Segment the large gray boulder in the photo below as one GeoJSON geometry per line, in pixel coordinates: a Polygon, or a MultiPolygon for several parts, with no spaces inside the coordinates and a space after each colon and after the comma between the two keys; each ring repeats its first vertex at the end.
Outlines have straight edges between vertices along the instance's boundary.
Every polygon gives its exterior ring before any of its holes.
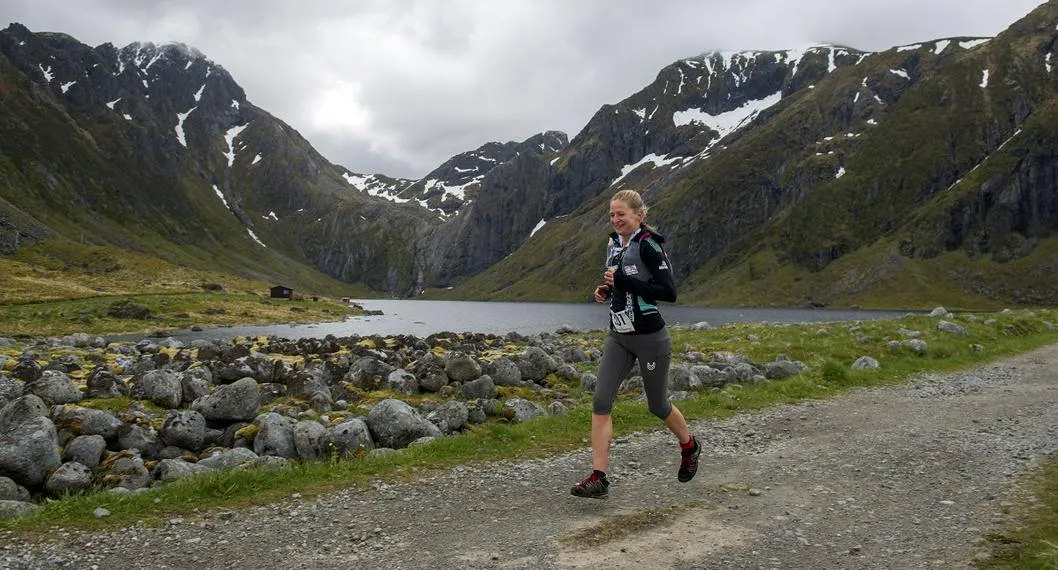
{"type": "Polygon", "coordinates": [[[39,508],[36,504],[27,502],[0,500],[0,519],[6,519],[17,518],[29,515],[39,508]]]}
{"type": "Polygon", "coordinates": [[[148,371],[134,377],[131,382],[130,392],[132,397],[149,401],[163,408],[169,409],[178,408],[183,398],[183,389],[180,379],[172,369],[157,369],[148,371]]]}
{"type": "Polygon", "coordinates": [[[149,459],[156,458],[157,454],[164,446],[157,432],[151,424],[125,423],[117,431],[117,443],[119,448],[123,450],[136,450],[141,455],[149,459]]]}
{"type": "Polygon", "coordinates": [[[63,448],[62,459],[65,462],[77,462],[93,470],[99,466],[107,443],[101,435],[82,435],[74,438],[63,448]]]}
{"type": "Polygon", "coordinates": [[[540,347],[531,346],[521,355],[517,362],[518,367],[521,371],[523,380],[539,383],[558,368],[558,363],[540,347]]]}
{"type": "Polygon", "coordinates": [[[49,405],[58,405],[79,402],[83,396],[81,392],[66,373],[55,370],[44,370],[38,379],[27,383],[24,388],[25,392],[36,395],[49,405]]]}
{"type": "Polygon", "coordinates": [[[293,433],[296,452],[299,458],[312,460],[326,457],[327,453],[327,429],[321,424],[315,421],[307,420],[301,420],[295,425],[293,433]]]}
{"type": "Polygon", "coordinates": [[[447,354],[445,358],[445,366],[444,370],[449,379],[456,382],[465,382],[473,380],[481,376],[482,372],[481,366],[470,356],[460,351],[452,351],[447,354]]]}
{"type": "Polygon", "coordinates": [[[467,425],[469,414],[469,408],[466,403],[454,400],[450,400],[442,404],[435,410],[427,414],[426,419],[437,425],[440,430],[446,434],[452,434],[463,430],[467,425]]]}
{"type": "Polygon", "coordinates": [[[395,368],[391,365],[376,358],[370,356],[366,356],[357,359],[351,365],[343,380],[350,383],[356,387],[365,390],[376,390],[380,388],[388,376],[395,368]]]}
{"type": "Polygon", "coordinates": [[[8,477],[20,485],[31,488],[38,487],[44,483],[46,474],[61,464],[55,427],[51,420],[42,416],[36,416],[14,426],[8,425],[6,429],[0,430],[0,476],[8,477]]]}
{"type": "Polygon", "coordinates": [[[191,463],[181,459],[175,458],[173,459],[164,459],[160,461],[151,472],[152,479],[156,481],[165,482],[186,478],[196,474],[207,473],[211,471],[210,468],[199,463],[191,463]]]}
{"type": "Polygon", "coordinates": [[[143,459],[136,454],[128,451],[123,451],[114,454],[107,458],[100,467],[98,471],[102,485],[106,488],[122,487],[131,491],[148,487],[150,482],[150,473],[145,467],[143,459]]]}
{"type": "Polygon", "coordinates": [[[77,462],[68,462],[62,464],[49,476],[45,485],[45,489],[51,496],[57,496],[84,491],[90,488],[92,484],[92,471],[86,466],[77,462]]]}
{"type": "Polygon", "coordinates": [[[353,418],[326,429],[326,450],[339,456],[354,456],[362,450],[370,450],[375,449],[376,445],[367,423],[359,418],[353,418]]]}
{"type": "Polygon", "coordinates": [[[503,416],[513,423],[522,423],[545,414],[544,410],[534,402],[521,398],[513,398],[506,401],[503,406],[503,416]]]}
{"type": "Polygon", "coordinates": [[[396,449],[405,448],[413,441],[422,437],[430,436],[434,437],[442,435],[437,426],[421,416],[416,409],[403,401],[392,399],[386,399],[375,406],[367,416],[366,421],[373,439],[376,445],[396,449]]]}
{"type": "Polygon", "coordinates": [[[15,399],[0,409],[0,433],[38,417],[48,417],[49,408],[42,399],[35,395],[28,394],[15,399]]]}
{"type": "Polygon", "coordinates": [[[27,502],[31,501],[31,496],[28,490],[8,477],[0,476],[0,501],[23,501],[27,502]]]}
{"type": "Polygon", "coordinates": [[[199,460],[197,464],[212,469],[225,470],[232,469],[246,462],[256,459],[259,456],[251,450],[246,448],[235,448],[223,451],[199,460]]]}
{"type": "Polygon", "coordinates": [[[252,378],[247,377],[230,384],[218,387],[213,393],[195,400],[192,405],[192,409],[199,412],[207,420],[232,421],[251,421],[256,417],[260,402],[260,395],[256,381],[252,378]]]}
{"type": "Polygon", "coordinates": [[[669,389],[676,391],[684,391],[697,389],[701,387],[701,381],[691,368],[684,364],[680,364],[671,367],[669,377],[669,389]]]}
{"type": "Polygon", "coordinates": [[[761,371],[764,376],[769,379],[776,380],[785,379],[799,375],[803,370],[797,361],[786,360],[780,360],[773,362],[768,362],[761,365],[761,371]]]}
{"type": "Polygon", "coordinates": [[[413,374],[403,369],[396,369],[388,375],[382,386],[383,389],[410,395],[419,391],[419,385],[417,379],[413,374]]]}
{"type": "Polygon", "coordinates": [[[205,435],[206,422],[201,413],[193,410],[169,410],[159,435],[166,444],[197,452],[202,449],[205,435]]]}
{"type": "Polygon", "coordinates": [[[212,375],[208,367],[202,366],[198,366],[181,372],[178,376],[181,385],[182,393],[181,405],[189,405],[199,398],[209,394],[209,390],[212,380],[212,375]]]}
{"type": "Polygon", "coordinates": [[[480,399],[490,399],[495,398],[498,394],[498,390],[492,378],[488,375],[483,375],[473,381],[467,382],[460,387],[460,392],[465,398],[473,400],[480,399]]]}
{"type": "Polygon", "coordinates": [[[100,365],[89,372],[86,377],[86,388],[85,397],[91,399],[101,399],[122,397],[127,396],[129,392],[127,387],[106,365],[100,365]]]}
{"type": "Polygon", "coordinates": [[[523,383],[521,371],[517,364],[507,357],[500,357],[487,365],[486,372],[497,386],[519,386],[523,383]]]}
{"type": "Polygon", "coordinates": [[[253,444],[253,451],[260,456],[273,456],[287,458],[297,458],[297,452],[294,439],[294,428],[297,422],[292,418],[272,412],[268,412],[257,417],[254,422],[258,429],[253,444]]]}
{"type": "Polygon", "coordinates": [[[114,440],[117,436],[118,429],[123,425],[121,420],[109,411],[69,406],[65,406],[60,412],[56,413],[55,420],[57,427],[69,430],[82,435],[98,435],[109,441],[114,440]]]}
{"type": "Polygon", "coordinates": [[[4,407],[8,403],[20,397],[24,394],[24,385],[21,381],[5,376],[0,376],[0,408],[4,407]]]}

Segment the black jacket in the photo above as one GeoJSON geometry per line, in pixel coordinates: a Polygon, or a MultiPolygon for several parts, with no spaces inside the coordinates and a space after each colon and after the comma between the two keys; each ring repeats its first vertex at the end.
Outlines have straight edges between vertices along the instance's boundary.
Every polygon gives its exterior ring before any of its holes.
{"type": "Polygon", "coordinates": [[[632,237],[626,247],[621,248],[619,234],[611,233],[607,262],[607,266],[615,266],[614,285],[610,304],[611,318],[610,329],[627,334],[647,334],[661,330],[666,325],[657,307],[658,301],[675,302],[677,298],[676,288],[668,259],[661,245],[664,241],[663,237],[642,227],[632,237]],[[618,330],[614,315],[623,313],[627,316],[631,306],[630,323],[624,330],[618,330]]]}

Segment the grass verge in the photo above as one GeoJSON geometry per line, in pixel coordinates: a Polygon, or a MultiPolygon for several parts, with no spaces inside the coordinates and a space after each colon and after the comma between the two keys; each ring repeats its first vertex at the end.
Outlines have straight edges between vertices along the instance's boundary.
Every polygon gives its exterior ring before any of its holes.
{"type": "Polygon", "coordinates": [[[986,570],[1011,569],[1026,570],[1045,570],[1058,569],[1058,456],[1042,462],[1038,470],[1026,478],[1022,485],[1025,495],[1015,508],[1015,524],[989,537],[991,557],[977,562],[977,567],[986,570]]]}
{"type": "MultiPolygon", "coordinates": [[[[675,354],[724,351],[745,355],[760,363],[774,360],[781,354],[807,364],[805,372],[791,379],[747,385],[729,385],[679,402],[679,407],[690,420],[721,417],[791,402],[830,397],[852,388],[900,383],[919,373],[960,370],[1058,341],[1054,311],[1042,310],[961,316],[955,320],[965,327],[966,335],[938,331],[936,318],[917,316],[885,321],[795,325],[733,324],[705,331],[672,330],[675,354]],[[851,363],[861,356],[872,356],[882,364],[878,369],[851,369],[851,363]],[[920,353],[896,341],[913,336],[927,343],[928,349],[920,353]]],[[[498,419],[472,428],[463,435],[443,438],[387,455],[299,464],[288,470],[220,472],[158,487],[147,493],[121,496],[100,492],[47,501],[32,516],[0,522],[0,528],[30,534],[55,526],[96,529],[111,528],[135,523],[156,524],[170,517],[211,509],[232,509],[273,502],[297,493],[309,497],[344,487],[365,485],[374,480],[412,479],[457,465],[545,457],[583,447],[589,428],[590,408],[588,393],[573,386],[565,386],[578,401],[567,416],[546,416],[524,424],[510,424],[498,419]],[[112,515],[97,519],[92,511],[104,506],[112,515]]],[[[662,427],[634,394],[624,395],[614,408],[615,436],[662,427]]],[[[582,342],[599,344],[597,336],[587,335],[582,342]]]]}

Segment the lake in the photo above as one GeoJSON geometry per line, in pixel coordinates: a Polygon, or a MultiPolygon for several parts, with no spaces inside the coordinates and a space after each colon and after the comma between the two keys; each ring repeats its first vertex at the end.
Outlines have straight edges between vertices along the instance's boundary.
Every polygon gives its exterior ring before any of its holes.
{"type": "MultiPolygon", "coordinates": [[[[312,324],[258,325],[219,328],[202,331],[176,330],[168,336],[184,341],[202,338],[232,338],[238,336],[272,335],[293,339],[306,337],[392,335],[404,334],[425,337],[438,332],[470,332],[503,334],[514,332],[527,335],[554,331],[563,326],[584,330],[603,330],[608,323],[608,305],[593,303],[545,303],[364,299],[352,301],[371,311],[383,311],[381,315],[351,317],[344,321],[312,324]]],[[[691,325],[705,321],[714,326],[732,322],[812,322],[868,320],[902,317],[907,311],[695,307],[663,304],[661,310],[669,325],[691,325]]]]}

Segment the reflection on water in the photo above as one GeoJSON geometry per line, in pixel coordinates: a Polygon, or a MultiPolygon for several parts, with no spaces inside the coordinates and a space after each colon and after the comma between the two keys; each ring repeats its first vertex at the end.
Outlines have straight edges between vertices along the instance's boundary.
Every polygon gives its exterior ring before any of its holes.
{"type": "MultiPolygon", "coordinates": [[[[236,336],[272,335],[293,339],[305,337],[391,335],[404,334],[425,337],[438,332],[473,332],[503,334],[510,332],[525,334],[552,332],[564,326],[580,330],[603,330],[609,321],[606,305],[591,303],[528,303],[366,299],[353,301],[366,309],[384,313],[350,318],[345,321],[307,325],[269,325],[222,328],[196,332],[182,331],[171,334],[175,338],[185,341],[198,338],[232,338],[236,336]]],[[[662,305],[661,311],[670,325],[691,325],[705,321],[714,326],[732,322],[806,322],[872,320],[903,316],[907,312],[847,310],[696,307],[662,305]]]]}

